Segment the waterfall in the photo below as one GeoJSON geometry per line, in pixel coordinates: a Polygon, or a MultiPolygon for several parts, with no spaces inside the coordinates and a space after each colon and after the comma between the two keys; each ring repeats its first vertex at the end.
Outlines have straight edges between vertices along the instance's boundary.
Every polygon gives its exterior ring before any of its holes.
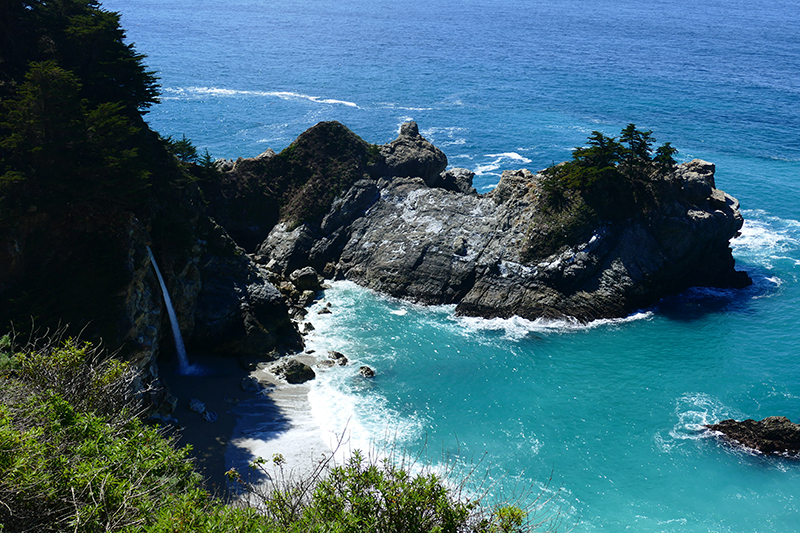
{"type": "Polygon", "coordinates": [[[183,374],[191,373],[192,368],[189,364],[174,308],[165,283],[157,264],[151,249],[147,245],[147,250],[152,264],[156,273],[161,289],[171,324],[177,353],[179,361],[179,366],[178,373],[183,374]]]}

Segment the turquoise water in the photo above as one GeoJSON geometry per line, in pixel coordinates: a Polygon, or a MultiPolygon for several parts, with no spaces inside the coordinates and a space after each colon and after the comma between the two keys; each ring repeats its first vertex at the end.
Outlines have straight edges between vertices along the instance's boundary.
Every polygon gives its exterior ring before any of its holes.
{"type": "Polygon", "coordinates": [[[565,158],[595,129],[613,135],[631,121],[678,148],[681,161],[701,157],[717,164],[717,186],[741,200],[747,224],[733,246],[738,265],[752,275],[755,285],[743,291],[692,290],[623,320],[581,327],[565,322],[547,324],[455,318],[450,307],[425,308],[384,298],[344,282],[326,293],[335,313],[311,316],[317,328],[312,346],[342,351],[357,364],[321,374],[311,393],[312,410],[324,431],[341,432],[346,425],[353,444],[363,447],[395,440],[414,450],[426,442],[433,454],[441,450],[466,462],[485,456],[498,490],[518,482],[539,486],[552,476],[549,492],[574,531],[788,532],[800,530],[800,463],[756,456],[723,446],[698,426],[723,419],[779,415],[800,419],[800,206],[800,11],[792,1],[531,0],[391,1],[111,0],[103,5],[123,12],[122,25],[162,79],[163,101],[147,118],[162,135],[185,135],[217,157],[255,156],[269,147],[279,151],[318,120],[340,120],[371,143],[392,141],[400,123],[411,118],[448,155],[451,165],[474,169],[479,190],[490,190],[504,169],[538,169],[565,158]],[[359,364],[374,366],[379,376],[369,384],[353,376],[359,364]]]}

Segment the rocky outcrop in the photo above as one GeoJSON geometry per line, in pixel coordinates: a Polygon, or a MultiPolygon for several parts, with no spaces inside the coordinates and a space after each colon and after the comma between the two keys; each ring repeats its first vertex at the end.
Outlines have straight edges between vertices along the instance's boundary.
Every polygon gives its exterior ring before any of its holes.
{"type": "Polygon", "coordinates": [[[710,430],[719,433],[725,440],[734,445],[740,446],[766,454],[778,454],[797,457],[800,453],[800,424],[794,424],[788,418],[780,416],[772,416],[759,421],[749,419],[742,421],[738,421],[731,419],[722,421],[716,424],[705,426],[710,430]]]}
{"type": "Polygon", "coordinates": [[[311,367],[304,363],[295,359],[290,359],[274,365],[271,369],[273,373],[290,384],[299,384],[312,380],[317,376],[311,367]]]}
{"type": "Polygon", "coordinates": [[[610,206],[589,217],[581,206],[556,210],[545,206],[545,175],[524,170],[504,172],[496,189],[485,195],[474,194],[469,173],[458,171],[440,172],[437,180],[431,174],[440,167],[430,149],[420,141],[416,125],[405,125],[394,146],[415,147],[423,164],[415,167],[405,163],[380,169],[404,174],[418,172],[420,176],[386,175],[361,179],[333,201],[321,224],[308,223],[295,227],[278,223],[258,249],[256,259],[275,271],[287,272],[309,264],[329,276],[337,276],[394,296],[430,304],[457,303],[460,314],[494,317],[552,318],[569,316],[585,321],[603,317],[619,317],[691,286],[742,287],[750,284],[746,273],[735,271],[729,243],[743,225],[737,200],[715,187],[713,164],[698,160],[680,165],[670,174],[653,176],[639,196],[647,198],[620,214],[614,211],[615,190],[601,191],[610,206]]]}
{"type": "Polygon", "coordinates": [[[440,180],[448,162],[445,154],[422,136],[421,136],[416,122],[408,122],[401,125],[399,137],[395,140],[381,147],[380,153],[384,160],[372,172],[373,176],[419,177],[430,187],[436,186],[440,180]]]}
{"type": "MultiPolygon", "coordinates": [[[[249,259],[240,248],[236,248],[232,241],[228,245],[233,247],[233,253],[226,255],[215,255],[204,249],[197,259],[198,280],[201,285],[194,301],[187,301],[186,305],[194,305],[194,311],[188,315],[193,318],[193,327],[186,330],[186,339],[188,347],[228,356],[264,356],[276,348],[285,351],[294,351],[302,349],[303,344],[296,327],[289,317],[285,298],[269,280],[267,272],[249,259]]],[[[175,286],[185,284],[185,279],[175,279],[175,286]]],[[[220,233],[216,236],[221,239],[229,239],[226,234],[220,233]]],[[[216,226],[215,230],[222,233],[222,228],[216,226]]]]}
{"type": "MultiPolygon", "coordinates": [[[[358,180],[375,175],[378,168],[388,168],[380,147],[367,143],[340,123],[331,121],[320,123],[301,134],[292,144],[277,155],[270,151],[255,158],[241,158],[234,163],[220,165],[223,174],[214,180],[209,180],[202,184],[204,193],[214,217],[246,251],[253,251],[276,223],[284,222],[289,231],[304,223],[318,225],[329,210],[334,199],[348,190],[358,180]]],[[[394,166],[403,164],[402,159],[395,162],[394,166]]]]}

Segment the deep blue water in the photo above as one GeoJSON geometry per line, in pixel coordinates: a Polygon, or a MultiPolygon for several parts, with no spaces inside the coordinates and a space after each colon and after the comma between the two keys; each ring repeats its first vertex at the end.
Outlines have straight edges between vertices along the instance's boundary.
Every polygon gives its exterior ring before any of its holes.
{"type": "Polygon", "coordinates": [[[594,129],[613,135],[631,121],[678,148],[680,161],[700,157],[717,164],[717,186],[741,200],[746,222],[742,237],[733,243],[737,263],[755,279],[754,287],[741,291],[692,290],[626,320],[583,327],[510,321],[455,319],[451,308],[424,308],[383,298],[348,284],[338,284],[327,295],[337,313],[315,318],[317,349],[339,349],[356,362],[375,367],[379,375],[370,387],[353,378],[351,366],[322,374],[311,393],[312,406],[325,431],[341,431],[346,423],[358,445],[395,440],[413,449],[424,443],[467,460],[485,455],[499,487],[518,481],[536,486],[550,478],[566,525],[577,531],[795,531],[800,530],[800,463],[727,449],[698,427],[728,417],[800,416],[800,206],[800,9],[789,1],[585,0],[519,1],[247,0],[110,0],[103,5],[120,12],[129,36],[161,78],[163,99],[147,118],[162,135],[186,136],[216,157],[254,156],[269,147],[280,151],[303,131],[321,120],[339,120],[371,143],[393,140],[402,121],[416,119],[424,135],[445,151],[452,165],[474,169],[479,190],[490,190],[504,169],[539,169],[566,158],[594,129]]]}

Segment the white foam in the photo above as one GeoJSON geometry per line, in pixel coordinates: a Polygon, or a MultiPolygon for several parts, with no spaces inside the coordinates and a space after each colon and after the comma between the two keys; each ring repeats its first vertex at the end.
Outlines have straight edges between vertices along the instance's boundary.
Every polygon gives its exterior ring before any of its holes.
{"type": "Polygon", "coordinates": [[[638,312],[623,318],[609,319],[600,319],[585,323],[569,317],[561,319],[546,319],[542,318],[530,320],[516,316],[508,318],[496,318],[488,319],[477,317],[453,317],[461,327],[460,331],[470,335],[480,331],[504,331],[504,338],[510,340],[521,340],[531,333],[544,332],[565,332],[617,325],[635,321],[648,319],[653,316],[653,312],[638,312]]]}
{"type": "Polygon", "coordinates": [[[456,146],[465,145],[467,141],[462,135],[468,131],[466,128],[452,126],[454,127],[433,127],[422,130],[421,133],[424,137],[428,138],[432,143],[438,146],[456,146]]]}
{"type": "Polygon", "coordinates": [[[473,171],[474,171],[476,175],[497,175],[496,171],[500,169],[504,165],[512,165],[526,164],[532,162],[532,160],[523,156],[516,152],[502,152],[504,153],[488,154],[485,157],[494,159],[487,163],[477,165],[473,171]]]}
{"type": "Polygon", "coordinates": [[[274,97],[285,100],[304,100],[311,101],[315,103],[331,105],[341,105],[349,107],[360,108],[356,103],[344,100],[308,95],[300,93],[288,91],[260,91],[238,90],[213,87],[180,87],[178,88],[165,88],[164,92],[174,95],[166,98],[176,99],[182,97],[192,97],[205,96],[226,97],[251,96],[260,97],[274,97]]]}
{"type": "Polygon", "coordinates": [[[487,157],[491,157],[503,159],[508,159],[521,162],[526,164],[531,162],[532,160],[521,155],[515,152],[504,152],[506,153],[494,154],[488,154],[487,157]]]}
{"type": "MultiPolygon", "coordinates": [[[[741,413],[736,412],[724,404],[719,399],[704,393],[687,393],[676,400],[675,414],[677,418],[675,425],[669,432],[669,436],[676,441],[695,440],[706,438],[712,435],[704,426],[716,423],[724,419],[733,418],[741,418],[741,413]]],[[[662,438],[663,449],[667,450],[671,449],[673,445],[662,438]]]]}
{"type": "Polygon", "coordinates": [[[800,266],[800,221],[772,216],[761,210],[748,210],[743,212],[745,222],[741,230],[741,235],[731,241],[731,246],[735,255],[766,268],[773,268],[778,262],[788,262],[795,266],[800,266]]]}
{"type": "Polygon", "coordinates": [[[388,109],[394,109],[404,111],[431,111],[435,108],[429,107],[425,107],[405,106],[400,104],[387,102],[380,102],[376,104],[379,108],[388,109]]]}
{"type": "MultiPolygon", "coordinates": [[[[369,361],[362,360],[365,353],[369,353],[368,348],[347,337],[345,324],[352,322],[354,313],[358,313],[363,298],[373,298],[375,294],[349,281],[335,281],[326,293],[326,297],[310,307],[307,318],[314,326],[314,332],[306,338],[307,349],[314,351],[322,359],[329,350],[344,352],[349,359],[349,365],[341,367],[337,366],[319,371],[316,379],[312,382],[308,396],[311,414],[323,438],[329,440],[334,436],[338,437],[344,436],[341,449],[337,452],[340,460],[346,457],[354,450],[372,453],[381,442],[399,445],[417,440],[423,431],[423,420],[417,416],[399,413],[390,408],[374,381],[362,378],[358,373],[359,367],[369,361]],[[332,311],[329,315],[317,313],[330,302],[332,311]]],[[[402,301],[403,309],[388,310],[390,314],[402,316],[407,314],[409,305],[402,301]]]]}

